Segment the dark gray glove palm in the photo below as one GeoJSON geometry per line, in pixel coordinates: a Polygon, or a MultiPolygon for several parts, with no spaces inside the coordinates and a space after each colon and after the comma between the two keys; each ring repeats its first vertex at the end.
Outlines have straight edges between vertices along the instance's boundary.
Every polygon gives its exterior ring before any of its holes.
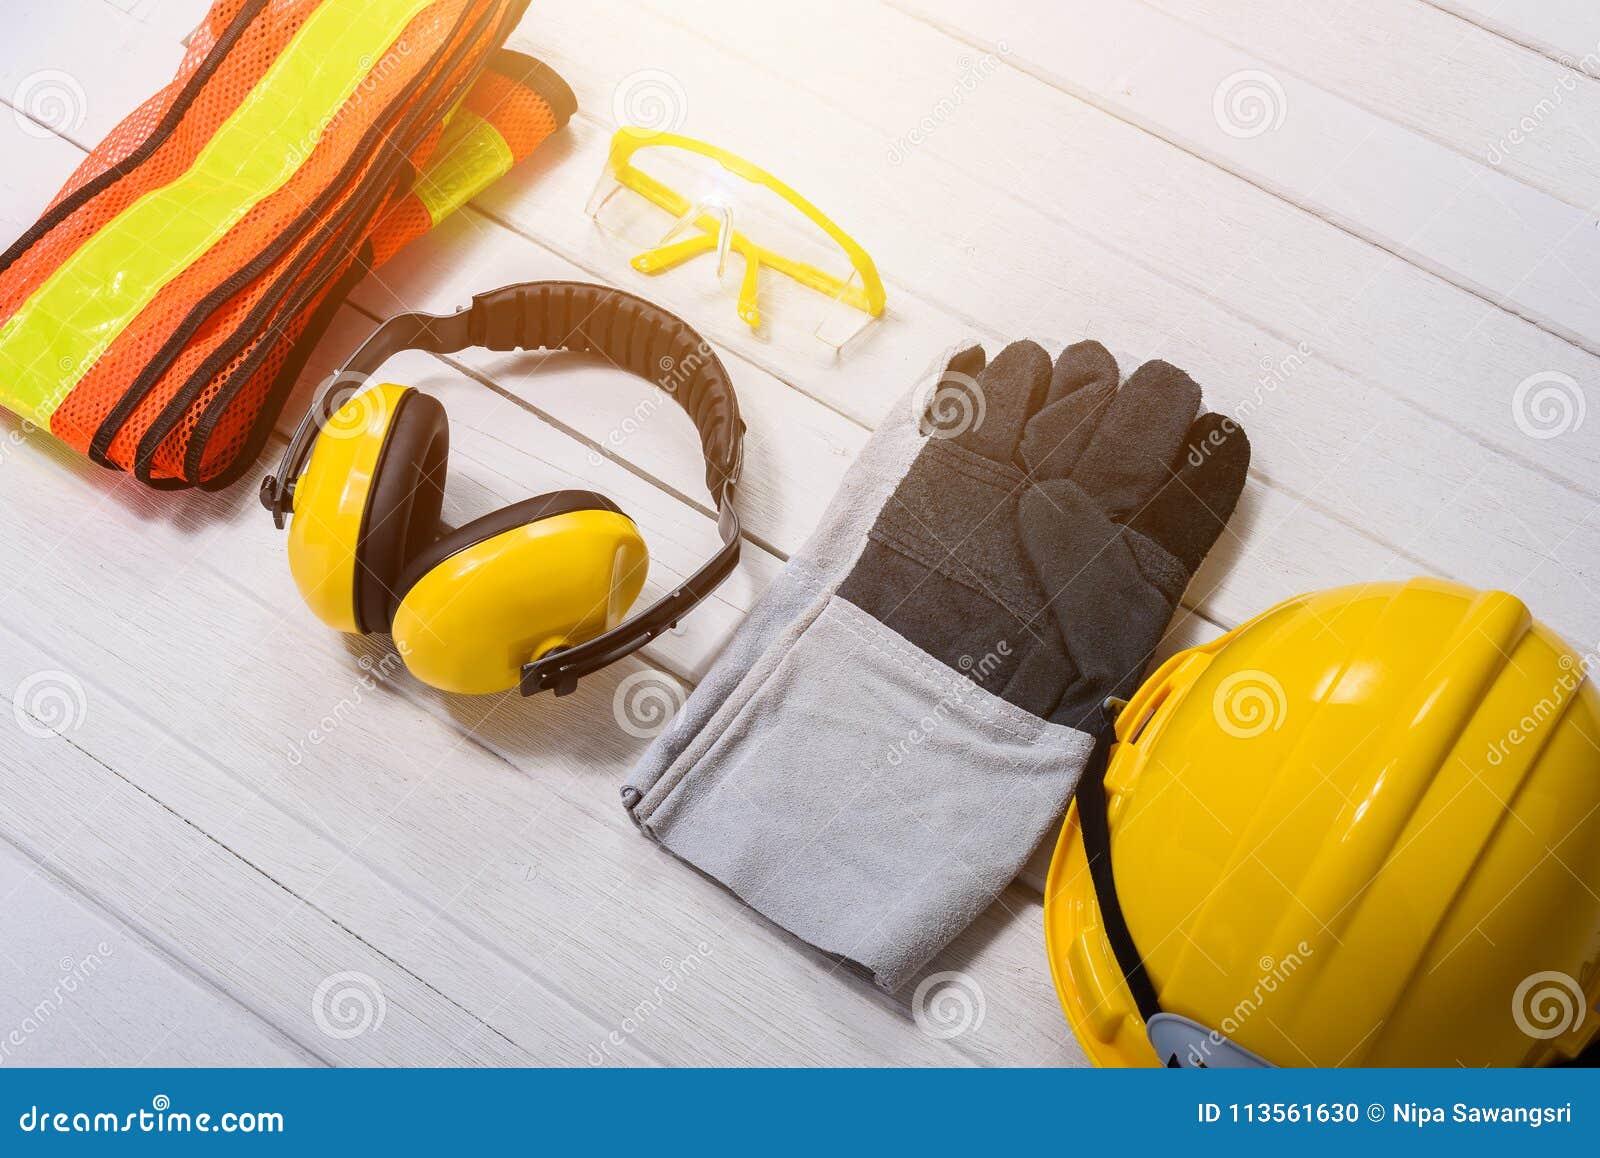
{"type": "Polygon", "coordinates": [[[1117,363],[1099,343],[1082,342],[1065,350],[1054,366],[1036,343],[1010,344],[985,370],[978,350],[954,361],[940,389],[968,394],[956,412],[979,419],[950,436],[937,428],[871,529],[869,544],[839,592],[919,647],[1020,708],[1055,722],[1094,732],[1105,697],[1132,693],[1191,576],[1221,532],[1242,488],[1249,460],[1249,443],[1240,427],[1215,413],[1199,415],[1200,389],[1184,372],[1160,360],[1143,364],[1120,389],[1117,363]]]}

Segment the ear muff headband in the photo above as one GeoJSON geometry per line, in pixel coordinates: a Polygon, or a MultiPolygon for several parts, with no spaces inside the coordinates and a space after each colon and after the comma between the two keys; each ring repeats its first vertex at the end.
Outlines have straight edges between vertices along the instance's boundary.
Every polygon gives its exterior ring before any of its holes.
{"type": "Polygon", "coordinates": [[[662,388],[684,408],[700,434],[708,487],[718,511],[719,551],[687,580],[649,608],[587,642],[543,656],[523,665],[520,686],[525,696],[550,688],[559,696],[575,690],[578,679],[627,656],[671,628],[731,574],[739,558],[740,525],[731,497],[742,466],[744,426],[730,377],[707,341],[683,320],[638,296],[606,286],[577,282],[549,281],[516,284],[473,297],[471,306],[450,315],[411,313],[390,318],[356,351],[309,410],[286,449],[278,470],[262,481],[261,500],[281,529],[293,507],[293,490],[324,423],[393,354],[412,349],[448,355],[474,346],[497,351],[558,350],[598,355],[662,388]]]}

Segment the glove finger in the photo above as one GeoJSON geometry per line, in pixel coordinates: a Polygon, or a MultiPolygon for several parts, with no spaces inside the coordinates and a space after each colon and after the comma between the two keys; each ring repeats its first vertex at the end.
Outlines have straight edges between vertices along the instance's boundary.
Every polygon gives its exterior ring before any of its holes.
{"type": "Polygon", "coordinates": [[[1012,342],[976,377],[958,368],[947,371],[928,407],[931,436],[954,439],[960,447],[996,462],[1011,464],[1027,418],[1043,400],[1050,383],[1050,362],[1047,353],[1034,341],[1012,342]]]}
{"type": "Polygon", "coordinates": [[[1071,478],[1095,498],[1113,521],[1124,522],[1148,502],[1168,483],[1200,404],[1200,388],[1184,371],[1157,359],[1140,366],[1117,393],[1095,431],[1093,439],[1071,471],[1071,478]]]}
{"type": "Polygon", "coordinates": [[[1227,417],[1208,412],[1192,423],[1171,479],[1153,499],[1136,512],[1129,525],[1165,548],[1192,575],[1220,536],[1244,486],[1250,459],[1250,445],[1243,428],[1227,417]]]}
{"type": "Polygon", "coordinates": [[[971,425],[980,397],[978,380],[986,365],[987,355],[982,346],[975,343],[949,351],[944,366],[934,373],[913,393],[914,415],[922,436],[956,437],[971,425]]]}
{"type": "Polygon", "coordinates": [[[975,343],[956,350],[951,354],[943,374],[961,374],[975,378],[984,370],[987,360],[986,350],[979,344],[975,343]]]}
{"type": "Polygon", "coordinates": [[[1156,557],[1157,548],[1139,542],[1105,517],[1096,500],[1071,481],[1057,478],[1031,487],[1018,504],[1017,525],[1027,557],[1045,594],[1047,614],[1078,674],[1051,715],[1053,721],[1089,730],[1096,724],[1099,706],[1107,695],[1131,693],[1168,622],[1177,598],[1170,583],[1153,583],[1150,572],[1171,571],[1173,563],[1156,557]]]}
{"type": "Polygon", "coordinates": [[[1036,479],[1068,477],[1105,413],[1106,404],[1116,395],[1120,374],[1115,358],[1098,342],[1084,341],[1065,348],[1056,363],[1046,403],[1028,422],[1020,447],[1023,463],[1036,479]]]}

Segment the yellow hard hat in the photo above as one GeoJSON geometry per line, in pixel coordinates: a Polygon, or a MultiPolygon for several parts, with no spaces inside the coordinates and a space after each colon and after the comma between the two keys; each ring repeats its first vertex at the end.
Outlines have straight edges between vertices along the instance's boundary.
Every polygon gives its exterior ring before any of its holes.
{"type": "Polygon", "coordinates": [[[1600,1030],[1600,699],[1583,660],[1509,595],[1420,579],[1344,588],[1293,598],[1211,643],[1168,659],[1120,712],[1105,777],[1086,780],[1059,838],[1046,889],[1046,940],[1058,994],[1080,1044],[1098,1065],[1540,1065],[1573,1058],[1600,1030]]]}

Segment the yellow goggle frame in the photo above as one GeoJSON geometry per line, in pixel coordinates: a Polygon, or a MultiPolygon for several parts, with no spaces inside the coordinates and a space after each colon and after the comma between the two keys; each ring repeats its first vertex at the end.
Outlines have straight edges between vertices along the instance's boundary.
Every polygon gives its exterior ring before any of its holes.
{"type": "MultiPolygon", "coordinates": [[[[723,262],[729,249],[739,253],[746,264],[736,304],[739,317],[753,329],[762,323],[756,295],[759,268],[768,267],[823,295],[877,318],[884,312],[886,293],[874,262],[861,245],[797,191],[757,165],[717,146],[678,134],[625,126],[612,137],[606,171],[620,186],[628,188],[681,221],[691,218],[699,234],[680,240],[674,240],[631,257],[629,265],[642,274],[653,275],[672,268],[689,259],[716,250],[723,262]],[[723,219],[706,212],[696,213],[697,204],[632,164],[632,156],[642,147],[671,147],[706,157],[737,177],[775,193],[838,244],[848,258],[859,279],[843,280],[813,265],[757,245],[723,219]]],[[[592,201],[589,212],[596,215],[600,201],[592,201]]]]}

